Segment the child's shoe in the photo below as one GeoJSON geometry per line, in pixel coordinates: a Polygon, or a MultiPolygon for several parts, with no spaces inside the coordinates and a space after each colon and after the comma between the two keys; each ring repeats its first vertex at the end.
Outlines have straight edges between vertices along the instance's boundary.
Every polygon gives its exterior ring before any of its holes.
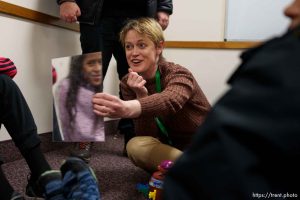
{"type": "Polygon", "coordinates": [[[25,198],[19,193],[15,191],[14,191],[10,199],[11,200],[25,200],[25,198]]]}
{"type": "Polygon", "coordinates": [[[44,197],[46,197],[47,200],[59,200],[64,199],[63,194],[63,189],[61,172],[57,170],[49,170],[51,171],[47,171],[40,176],[38,180],[38,184],[41,189],[42,192],[44,197]]]}
{"type": "Polygon", "coordinates": [[[75,157],[77,157],[83,160],[87,163],[89,163],[91,156],[91,154],[92,142],[79,142],[75,143],[75,146],[73,150],[71,151],[70,156],[75,157]]]}
{"type": "Polygon", "coordinates": [[[74,157],[69,157],[61,167],[61,170],[63,178],[63,182],[64,194],[67,199],[72,199],[89,200],[91,199],[96,200],[100,200],[100,195],[98,186],[97,179],[92,169],[81,159],[74,157]]]}

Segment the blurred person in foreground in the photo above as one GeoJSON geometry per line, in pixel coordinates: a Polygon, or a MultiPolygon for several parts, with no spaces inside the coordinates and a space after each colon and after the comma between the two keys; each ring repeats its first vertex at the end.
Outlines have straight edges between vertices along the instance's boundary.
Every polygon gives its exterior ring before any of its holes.
{"type": "Polygon", "coordinates": [[[164,183],[164,200],[194,200],[198,199],[231,200],[278,197],[282,198],[289,197],[294,199],[299,198],[300,162],[300,78],[300,0],[296,0],[284,10],[285,15],[291,19],[291,23],[288,32],[282,36],[271,40],[256,48],[249,50],[242,54],[242,63],[229,80],[231,88],[216,104],[208,115],[206,120],[198,130],[196,137],[191,146],[177,161],[169,171],[164,183]]]}

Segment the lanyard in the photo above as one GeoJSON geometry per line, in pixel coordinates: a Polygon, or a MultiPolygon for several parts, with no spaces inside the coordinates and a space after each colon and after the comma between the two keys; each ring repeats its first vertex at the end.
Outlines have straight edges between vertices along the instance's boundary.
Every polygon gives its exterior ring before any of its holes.
{"type": "MultiPolygon", "coordinates": [[[[172,145],[172,143],[169,137],[168,132],[166,128],[158,117],[155,117],[155,119],[156,123],[160,130],[164,135],[167,139],[169,144],[172,145]]],[[[156,92],[160,93],[161,91],[161,86],[160,73],[158,67],[155,75],[156,83],[156,92]]]]}

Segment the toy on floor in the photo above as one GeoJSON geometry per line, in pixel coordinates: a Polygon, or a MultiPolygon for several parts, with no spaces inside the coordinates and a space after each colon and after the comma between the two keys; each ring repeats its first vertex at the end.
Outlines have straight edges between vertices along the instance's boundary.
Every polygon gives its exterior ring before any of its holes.
{"type": "Polygon", "coordinates": [[[173,162],[169,160],[164,160],[166,161],[162,161],[158,167],[158,171],[154,172],[149,182],[149,193],[148,198],[151,200],[160,200],[162,199],[163,181],[166,174],[169,169],[173,166],[173,162]]]}
{"type": "Polygon", "coordinates": [[[136,187],[138,191],[138,192],[142,193],[145,198],[148,198],[149,190],[149,185],[147,184],[138,183],[136,187]]]}
{"type": "Polygon", "coordinates": [[[163,180],[167,171],[173,166],[173,162],[168,160],[164,160],[166,161],[162,161],[158,167],[158,171],[154,172],[151,178],[150,179],[149,184],[140,184],[142,183],[137,184],[137,190],[143,194],[145,198],[146,198],[149,200],[161,200],[162,198],[163,180]]]}

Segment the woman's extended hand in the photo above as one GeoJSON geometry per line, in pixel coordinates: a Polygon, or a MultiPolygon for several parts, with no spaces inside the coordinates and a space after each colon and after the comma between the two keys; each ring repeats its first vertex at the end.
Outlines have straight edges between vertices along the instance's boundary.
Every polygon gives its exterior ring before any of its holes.
{"type": "Polygon", "coordinates": [[[145,88],[146,80],[145,81],[144,78],[137,73],[132,71],[133,70],[129,68],[128,70],[129,72],[127,83],[127,84],[136,94],[137,98],[141,98],[146,96],[148,95],[148,91],[146,87],[145,88]]]}
{"type": "Polygon", "coordinates": [[[135,118],[141,115],[141,106],[138,100],[135,100],[125,101],[115,96],[109,94],[103,93],[96,93],[93,98],[92,101],[94,105],[94,112],[98,115],[103,116],[101,117],[122,118],[135,118]]]}

